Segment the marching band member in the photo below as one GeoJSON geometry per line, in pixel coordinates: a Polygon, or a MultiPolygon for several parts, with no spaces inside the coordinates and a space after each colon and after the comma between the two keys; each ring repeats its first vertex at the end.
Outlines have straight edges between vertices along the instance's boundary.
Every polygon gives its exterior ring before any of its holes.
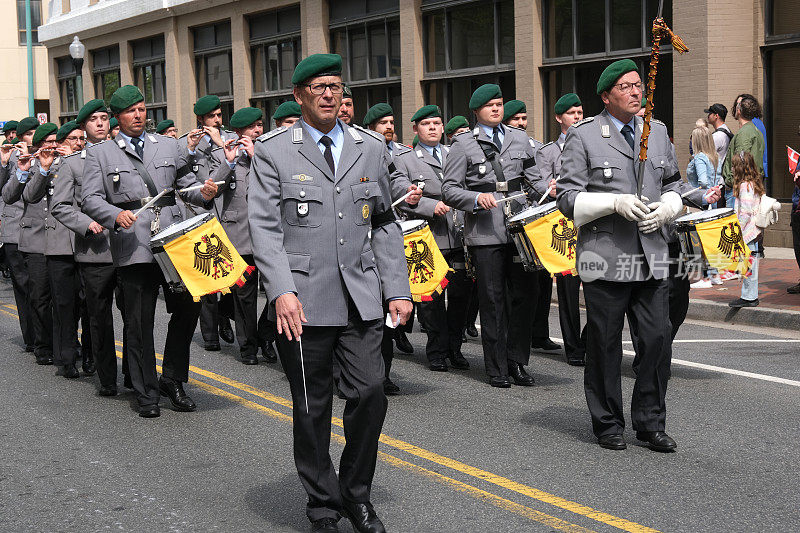
{"type": "Polygon", "coordinates": [[[351,88],[350,89],[345,83],[342,98],[342,103],[339,110],[338,117],[341,121],[348,125],[352,125],[355,111],[351,88]]]}
{"type": "MultiPolygon", "coordinates": [[[[199,316],[199,304],[193,302],[188,291],[177,293],[169,289],[150,249],[150,235],[182,219],[181,210],[176,206],[174,197],[165,196],[157,202],[155,212],[149,209],[136,216],[132,211],[142,206],[142,199],[154,195],[160,190],[193,186],[197,181],[188,167],[190,163],[186,153],[175,139],[145,133],[146,108],[143,95],[135,86],[126,85],[116,90],[108,104],[120,122],[120,132],[115,140],[94,145],[87,149],[81,200],[84,212],[104,227],[111,228],[111,250],[126,308],[123,318],[127,326],[126,344],[129,363],[129,373],[139,406],[139,416],[149,418],[161,415],[158,404],[161,392],[169,397],[174,409],[181,411],[193,411],[197,406],[182,388],[188,377],[190,344],[199,316]],[[170,317],[165,344],[162,377],[157,379],[153,330],[159,285],[164,286],[164,297],[170,317]]],[[[217,185],[207,179],[203,188],[186,194],[187,200],[207,208],[217,193],[217,185]]]]}
{"type": "Polygon", "coordinates": [[[443,199],[448,206],[465,211],[465,239],[473,256],[476,269],[485,366],[492,387],[509,388],[512,378],[517,385],[532,386],[535,380],[524,369],[530,358],[531,321],[537,296],[536,287],[525,274],[522,264],[513,261],[516,250],[507,231],[504,214],[521,208],[526,203],[513,200],[500,204],[501,191],[522,191],[521,181],[530,182],[538,177],[534,159],[534,149],[524,131],[502,125],[503,99],[499,86],[485,83],[473,93],[468,106],[475,112],[477,123],[475,129],[454,136],[444,168],[443,199]]]}
{"type": "Polygon", "coordinates": [[[338,531],[337,522],[341,512],[351,521],[356,531],[378,533],[385,530],[370,501],[371,485],[376,465],[378,440],[388,403],[383,390],[384,372],[380,349],[384,317],[382,301],[387,301],[393,323],[404,323],[412,308],[400,229],[391,210],[387,149],[379,137],[364,129],[348,126],[337,119],[342,94],[341,57],[335,54],[314,54],[299,62],[293,74],[294,96],[301,106],[303,119],[289,128],[279,128],[260,137],[256,143],[249,203],[250,226],[256,263],[264,277],[271,318],[277,323],[277,348],[290,385],[293,401],[295,463],[308,496],[307,515],[315,531],[338,531]],[[341,371],[339,387],[347,398],[343,418],[347,439],[337,474],[329,453],[333,384],[332,361],[335,356],[341,371]]]}
{"type": "Polygon", "coordinates": [[[272,117],[275,122],[276,128],[284,126],[289,127],[301,118],[301,112],[300,105],[293,101],[287,101],[279,105],[272,117]]]}
{"type": "Polygon", "coordinates": [[[178,139],[178,131],[174,124],[174,120],[166,119],[158,123],[154,131],[159,134],[178,139]]]}

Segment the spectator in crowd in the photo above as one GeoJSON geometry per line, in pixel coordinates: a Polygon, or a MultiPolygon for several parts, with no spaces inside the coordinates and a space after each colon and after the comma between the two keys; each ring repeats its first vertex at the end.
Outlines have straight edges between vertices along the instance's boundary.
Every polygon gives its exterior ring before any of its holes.
{"type": "MultiPolygon", "coordinates": [[[[709,133],[713,133],[714,129],[709,123],[705,117],[700,117],[702,118],[697,119],[695,123],[694,129],[701,128],[708,131],[709,133]]],[[[692,144],[691,135],[690,137],[689,150],[690,156],[693,156],[695,152],[692,144]]]]}
{"type": "Polygon", "coordinates": [[[727,108],[722,104],[716,103],[709,106],[705,111],[708,114],[707,119],[713,130],[713,137],[714,143],[718,157],[718,166],[717,171],[721,173],[721,166],[724,161],[730,142],[734,135],[725,123],[728,112],[727,108]]]}
{"type": "MultiPolygon", "coordinates": [[[[712,135],[706,127],[697,127],[691,132],[690,141],[693,155],[688,164],[686,174],[688,182],[693,187],[699,187],[707,189],[718,185],[720,181],[717,171],[718,165],[717,154],[712,135]]],[[[705,273],[705,277],[692,284],[690,288],[709,288],[714,284],[723,284],[716,270],[712,269],[705,273]]]]}
{"type": "MultiPolygon", "coordinates": [[[[800,172],[795,172],[794,179],[795,187],[793,192],[792,201],[791,222],[793,246],[796,260],[799,268],[800,266],[800,172]]],[[[788,287],[787,292],[791,294],[800,294],[800,281],[798,284],[788,287]]]]}
{"type": "Polygon", "coordinates": [[[765,149],[764,137],[753,123],[753,119],[761,115],[761,107],[758,101],[750,95],[745,94],[737,97],[733,110],[734,116],[739,123],[740,128],[731,140],[722,168],[722,174],[726,187],[726,206],[733,206],[734,188],[734,179],[732,169],[732,155],[745,151],[752,155],[759,173],[763,176],[763,164],[765,149]]]}
{"type": "MultiPolygon", "coordinates": [[[[756,159],[756,163],[760,165],[764,183],[766,183],[768,178],[768,157],[767,134],[765,126],[762,117],[762,109],[759,104],[757,108],[756,114],[751,120],[753,124],[761,134],[764,141],[764,148],[761,160],[756,159]]],[[[734,104],[735,108],[745,99],[752,100],[758,104],[758,101],[755,96],[745,93],[738,95],[734,104]]],[[[734,117],[737,118],[736,113],[736,109],[734,109],[734,117]]]]}
{"type": "Polygon", "coordinates": [[[730,158],[733,178],[733,186],[735,201],[734,209],[739,221],[743,238],[751,252],[752,263],[749,274],[743,280],[740,298],[729,303],[729,307],[754,307],[759,305],[758,292],[758,269],[759,259],[763,254],[763,230],[755,225],[755,218],[759,211],[761,199],[765,193],[763,180],[757,167],[761,160],[756,160],[750,152],[742,150],[734,153],[730,158]]]}

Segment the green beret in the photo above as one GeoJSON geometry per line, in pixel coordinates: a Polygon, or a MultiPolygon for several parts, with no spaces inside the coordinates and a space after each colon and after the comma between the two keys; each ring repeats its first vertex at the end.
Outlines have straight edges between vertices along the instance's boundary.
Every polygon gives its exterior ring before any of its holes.
{"type": "Polygon", "coordinates": [[[39,122],[37,118],[33,117],[27,117],[19,121],[17,128],[17,135],[21,136],[29,131],[34,130],[39,126],[39,122]]]}
{"type": "Polygon", "coordinates": [[[502,98],[502,93],[500,87],[495,84],[484,84],[474,91],[469,101],[469,107],[471,110],[475,110],[481,107],[491,100],[499,98],[502,98]]]}
{"type": "Polygon", "coordinates": [[[16,131],[18,125],[18,121],[12,120],[11,121],[7,121],[4,125],[2,131],[2,133],[7,133],[10,131],[16,131]]]}
{"type": "Polygon", "coordinates": [[[445,126],[445,134],[449,135],[453,133],[458,129],[464,127],[468,128],[469,124],[467,120],[464,116],[459,115],[452,118],[445,126]]]}
{"type": "Polygon", "coordinates": [[[362,123],[366,126],[368,126],[374,122],[384,117],[394,114],[393,110],[389,104],[383,103],[378,103],[371,107],[367,112],[362,123]]]}
{"type": "Polygon", "coordinates": [[[294,71],[291,79],[291,83],[296,86],[301,84],[310,78],[327,75],[341,75],[342,69],[342,59],[340,55],[336,54],[312,54],[299,62],[294,71]]]}
{"type": "Polygon", "coordinates": [[[56,136],[56,141],[60,142],[66,139],[66,138],[71,132],[80,127],[76,120],[72,120],[67,122],[58,129],[56,136]]]}
{"type": "Polygon", "coordinates": [[[260,109],[251,107],[245,107],[236,111],[232,116],[230,122],[230,126],[233,128],[244,128],[263,118],[263,114],[260,109]]]}
{"type": "Polygon", "coordinates": [[[503,122],[505,122],[515,115],[519,113],[527,112],[525,103],[520,100],[511,100],[504,103],[504,109],[503,122]]]}
{"type": "Polygon", "coordinates": [[[159,134],[163,134],[164,131],[171,127],[174,127],[174,121],[169,119],[165,119],[158,123],[155,129],[155,132],[159,134]]]}
{"type": "Polygon", "coordinates": [[[56,124],[49,122],[37,127],[32,140],[32,144],[36,145],[42,142],[49,136],[56,133],[59,128],[56,124]]]}
{"type": "Polygon", "coordinates": [[[109,130],[113,130],[114,128],[119,127],[119,123],[117,118],[111,118],[109,122],[109,130]]]}
{"type": "Polygon", "coordinates": [[[411,122],[417,122],[429,118],[442,117],[441,109],[436,105],[430,105],[422,106],[412,117],[411,122]]]}
{"type": "Polygon", "coordinates": [[[645,96],[643,99],[642,97],[641,106],[642,108],[646,107],[647,103],[647,99],[645,96]]]}
{"type": "Polygon", "coordinates": [[[20,137],[16,137],[10,140],[6,139],[3,143],[4,144],[13,144],[11,145],[21,142],[22,139],[20,137]]]}
{"type": "Polygon", "coordinates": [[[117,89],[113,94],[109,102],[109,106],[113,113],[117,114],[137,103],[143,101],[144,97],[138,87],[131,85],[126,85],[117,89]]]}
{"type": "Polygon", "coordinates": [[[582,105],[581,101],[577,94],[573,93],[566,93],[558,99],[554,107],[554,114],[560,115],[564,113],[573,107],[582,105]]]}
{"type": "Polygon", "coordinates": [[[283,119],[289,117],[298,117],[302,116],[301,109],[300,105],[294,101],[287,101],[279,105],[272,117],[273,120],[278,120],[283,119]]]}
{"type": "Polygon", "coordinates": [[[221,102],[218,96],[214,95],[206,95],[197,100],[193,109],[195,116],[203,116],[221,107],[221,102]]]}
{"type": "Polygon", "coordinates": [[[347,84],[343,84],[343,98],[351,98],[352,100],[352,91],[348,85],[347,84]]]}
{"type": "Polygon", "coordinates": [[[623,59],[614,62],[603,71],[597,82],[597,94],[599,95],[605,91],[610,90],[616,83],[620,77],[629,72],[638,71],[638,68],[635,62],[630,59],[623,59]]]}
{"type": "Polygon", "coordinates": [[[91,115],[98,111],[103,112],[107,112],[104,101],[101,99],[94,99],[85,104],[79,111],[75,120],[79,124],[81,124],[91,117],[91,115]]]}

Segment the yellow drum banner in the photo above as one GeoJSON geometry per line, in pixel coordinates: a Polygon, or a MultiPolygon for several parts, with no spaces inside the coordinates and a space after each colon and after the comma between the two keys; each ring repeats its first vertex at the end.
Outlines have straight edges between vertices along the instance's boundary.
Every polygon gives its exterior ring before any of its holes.
{"type": "Polygon", "coordinates": [[[201,296],[218,292],[227,293],[234,284],[241,286],[245,281],[244,275],[252,272],[254,268],[245,262],[231,243],[220,223],[215,217],[204,224],[164,245],[164,249],[194,300],[198,302],[201,296]]]}
{"type": "Polygon", "coordinates": [[[574,226],[573,221],[569,219],[558,210],[525,224],[524,230],[544,268],[551,274],[560,274],[567,275],[576,273],[576,249],[578,232],[574,226]]]}
{"type": "Polygon", "coordinates": [[[435,294],[440,294],[448,284],[447,274],[452,272],[437,245],[429,227],[426,226],[420,230],[404,235],[404,248],[406,259],[411,293],[414,301],[419,302],[432,301],[435,294]]]}
{"type": "Polygon", "coordinates": [[[724,218],[707,222],[698,223],[695,228],[700,238],[704,254],[710,266],[717,269],[738,272],[744,276],[750,268],[750,250],[743,239],[742,232],[738,219],[734,214],[724,218]]]}

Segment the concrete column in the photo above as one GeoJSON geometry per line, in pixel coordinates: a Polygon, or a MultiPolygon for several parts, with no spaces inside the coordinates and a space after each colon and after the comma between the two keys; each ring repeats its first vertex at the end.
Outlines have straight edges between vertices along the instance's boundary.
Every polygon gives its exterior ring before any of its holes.
{"type": "Polygon", "coordinates": [[[61,106],[56,59],[57,55],[56,53],[57,49],[55,48],[49,48],[47,51],[47,63],[50,67],[47,74],[49,89],[50,111],[50,120],[57,123],[59,122],[58,118],[61,111],[61,106]]]}
{"type": "Polygon", "coordinates": [[[234,103],[234,110],[249,106],[249,99],[252,94],[252,81],[251,58],[249,46],[249,29],[246,19],[242,13],[237,10],[231,17],[232,57],[234,103]]]}
{"type": "Polygon", "coordinates": [[[132,59],[133,57],[132,49],[128,40],[120,41],[119,48],[120,70],[120,86],[131,84],[134,84],[132,59]]]}
{"type": "Polygon", "coordinates": [[[549,116],[544,99],[544,87],[540,69],[542,65],[543,54],[542,38],[543,40],[542,24],[543,0],[515,0],[514,4],[515,26],[514,30],[515,42],[515,74],[516,98],[526,103],[528,118],[527,132],[532,137],[546,142],[550,139],[544,139],[544,117],[549,116]]]}
{"type": "Polygon", "coordinates": [[[328,0],[301,0],[300,4],[301,12],[301,29],[302,53],[304,57],[316,53],[328,53],[330,49],[329,20],[329,4],[328,0]]]}
{"type": "Polygon", "coordinates": [[[421,0],[399,0],[400,46],[402,51],[401,66],[402,117],[395,117],[402,119],[404,137],[401,141],[410,145],[414,137],[413,130],[408,126],[413,115],[417,109],[424,105],[424,98],[421,81],[424,74],[423,31],[421,9],[421,0]]]}
{"type": "Polygon", "coordinates": [[[170,27],[165,33],[165,68],[167,79],[167,90],[168,114],[174,120],[179,131],[182,134],[195,127],[196,121],[192,111],[192,106],[196,99],[196,86],[190,30],[186,24],[181,24],[179,19],[173,17],[170,27]]]}

